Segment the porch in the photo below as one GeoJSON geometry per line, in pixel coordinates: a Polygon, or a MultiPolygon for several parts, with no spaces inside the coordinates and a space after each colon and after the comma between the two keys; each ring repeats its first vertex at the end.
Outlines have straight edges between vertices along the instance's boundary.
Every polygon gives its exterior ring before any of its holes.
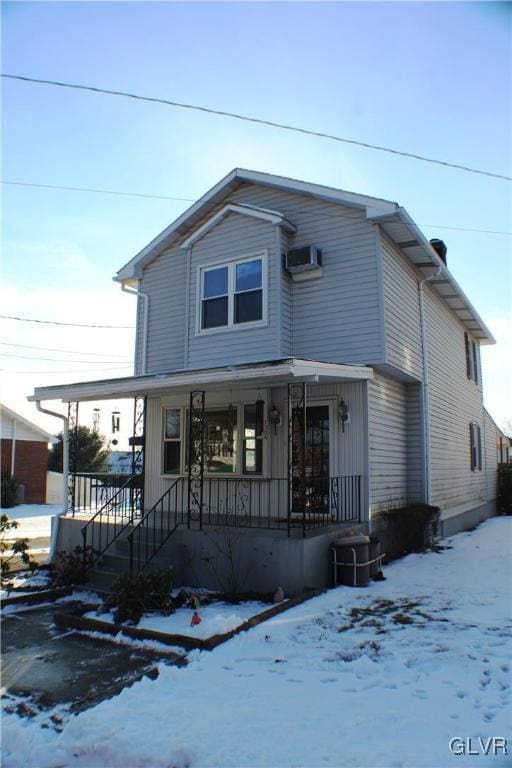
{"type": "MultiPolygon", "coordinates": [[[[321,533],[329,535],[343,527],[365,525],[368,508],[367,428],[366,380],[373,374],[369,368],[290,360],[214,371],[180,373],[156,377],[133,377],[135,401],[132,474],[128,475],[102,475],[76,472],[71,466],[69,476],[69,501],[65,518],[80,524],[83,549],[91,548],[95,562],[103,561],[122,545],[123,567],[135,573],[160,560],[169,543],[205,531],[224,530],[261,532],[265,539],[306,539],[321,533]]],[[[107,381],[95,389],[84,383],[84,392],[68,393],[88,400],[121,396],[123,380],[115,388],[107,381]]],[[[78,399],[69,402],[70,441],[78,426],[78,399]]]]}

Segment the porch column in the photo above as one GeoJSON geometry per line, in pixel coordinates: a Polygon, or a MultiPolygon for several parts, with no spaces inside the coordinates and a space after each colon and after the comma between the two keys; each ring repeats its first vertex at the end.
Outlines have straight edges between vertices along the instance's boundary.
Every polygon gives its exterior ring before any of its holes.
{"type": "Polygon", "coordinates": [[[303,517],[303,535],[305,535],[306,525],[305,515],[306,511],[306,382],[288,384],[288,534],[290,534],[291,518],[292,513],[300,513],[303,517]]]}
{"type": "Polygon", "coordinates": [[[204,467],[205,435],[205,391],[190,391],[190,398],[188,428],[188,500],[187,523],[189,529],[192,521],[198,521],[200,530],[202,530],[203,518],[203,489],[204,467]]]}
{"type": "MultiPolygon", "coordinates": [[[[78,454],[78,425],[79,402],[68,402],[68,423],[69,445],[68,488],[68,497],[67,510],[72,512],[73,517],[75,512],[76,482],[78,454]]],[[[63,465],[63,472],[66,473],[66,469],[63,465]]],[[[63,462],[65,453],[63,449],[63,462]]]]}
{"type": "Polygon", "coordinates": [[[131,471],[132,479],[130,493],[130,505],[132,518],[138,512],[142,518],[144,511],[145,460],[145,434],[146,428],[147,398],[144,396],[135,396],[134,401],[133,428],[133,434],[130,440],[132,451],[132,462],[131,471]]]}

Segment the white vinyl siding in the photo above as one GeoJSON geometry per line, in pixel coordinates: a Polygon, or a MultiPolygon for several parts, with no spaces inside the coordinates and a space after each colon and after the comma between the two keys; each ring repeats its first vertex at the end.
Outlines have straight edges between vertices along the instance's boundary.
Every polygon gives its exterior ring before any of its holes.
{"type": "Polygon", "coordinates": [[[421,380],[423,371],[421,341],[421,331],[418,292],[418,280],[412,268],[405,258],[386,236],[381,234],[381,245],[386,337],[386,363],[421,380]]]}
{"type": "MultiPolygon", "coordinates": [[[[308,401],[313,404],[318,401],[331,403],[333,418],[332,471],[334,476],[344,476],[361,475],[362,510],[363,518],[368,504],[365,498],[365,487],[367,480],[366,399],[364,383],[349,383],[345,384],[313,385],[308,387],[308,401]],[[343,433],[335,416],[336,404],[341,396],[349,406],[350,418],[343,433]]],[[[218,392],[206,393],[206,408],[226,408],[230,401],[237,405],[254,402],[260,397],[266,398],[267,406],[275,405],[281,413],[281,425],[275,428],[267,423],[267,435],[263,442],[263,476],[286,479],[288,470],[287,433],[287,387],[218,392]]],[[[187,394],[147,399],[145,490],[145,505],[148,510],[176,479],[162,475],[162,421],[164,408],[188,408],[187,394]]]]}
{"type": "MultiPolygon", "coordinates": [[[[278,357],[278,346],[276,336],[276,305],[277,283],[275,251],[276,242],[274,225],[247,216],[231,213],[191,247],[191,273],[190,282],[188,358],[187,367],[205,367],[266,360],[278,357]],[[220,266],[245,257],[245,256],[266,253],[266,314],[263,321],[251,327],[244,327],[244,323],[230,327],[229,332],[222,331],[197,333],[197,322],[198,302],[199,270],[216,265],[220,266]]],[[[184,325],[183,318],[180,327],[184,325]]]]}
{"type": "MultiPolygon", "coordinates": [[[[140,282],[140,290],[149,294],[148,330],[147,335],[147,373],[154,373],[170,371],[184,367],[185,328],[184,323],[186,300],[186,254],[175,246],[162,254],[145,268],[143,278],[140,282]]],[[[137,324],[138,328],[136,356],[137,373],[141,373],[142,360],[143,312],[144,300],[139,300],[137,324]]]]}
{"type": "Polygon", "coordinates": [[[407,477],[408,471],[407,438],[406,388],[405,384],[377,374],[373,381],[369,381],[369,435],[371,511],[372,515],[378,512],[407,503],[408,498],[407,477]]]}
{"type": "Polygon", "coordinates": [[[432,503],[446,509],[467,505],[477,506],[485,502],[485,472],[471,471],[469,425],[473,422],[483,426],[483,412],[481,380],[478,385],[467,379],[464,334],[465,330],[463,325],[427,284],[424,288],[426,333],[429,365],[429,402],[431,445],[431,477],[432,503]]]}
{"type": "Polygon", "coordinates": [[[484,454],[484,464],[486,480],[486,495],[488,500],[494,500],[497,496],[497,480],[498,458],[498,450],[500,433],[495,423],[488,413],[484,409],[484,427],[483,432],[484,454]]]}
{"type": "MultiPolygon", "coordinates": [[[[283,253],[288,239],[289,248],[315,244],[322,250],[323,277],[302,282],[293,282],[286,278],[292,301],[291,314],[292,340],[290,353],[294,356],[333,362],[371,363],[382,360],[380,325],[380,296],[376,258],[375,236],[373,226],[366,218],[363,211],[298,194],[246,183],[230,195],[230,199],[279,211],[297,227],[297,235],[283,239],[283,253]]],[[[282,302],[285,318],[289,315],[286,302],[282,302]]],[[[286,334],[286,318],[282,329],[286,334]]]]}

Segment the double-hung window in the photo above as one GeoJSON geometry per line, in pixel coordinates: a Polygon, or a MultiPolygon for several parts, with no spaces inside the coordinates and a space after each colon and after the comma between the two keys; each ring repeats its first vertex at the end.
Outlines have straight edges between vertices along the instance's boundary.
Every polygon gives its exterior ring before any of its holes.
{"type": "Polygon", "coordinates": [[[471,471],[482,470],[482,446],[481,429],[479,425],[473,422],[471,422],[469,426],[470,436],[470,449],[471,471]]]}
{"type": "Polygon", "coordinates": [[[164,474],[180,474],[181,470],[181,410],[178,408],[165,408],[164,413],[163,438],[164,447],[163,452],[163,470],[164,474]]]}
{"type": "MultiPolygon", "coordinates": [[[[260,399],[255,403],[248,403],[220,408],[207,409],[205,413],[204,434],[204,472],[208,475],[228,475],[232,474],[253,475],[263,475],[264,415],[264,402],[260,399]]],[[[164,475],[179,475],[188,470],[189,448],[189,409],[174,407],[165,407],[163,411],[163,453],[162,470],[164,475]]]]}
{"type": "Polygon", "coordinates": [[[263,255],[256,257],[250,257],[223,265],[200,269],[200,310],[199,331],[231,327],[252,323],[260,323],[264,321],[265,305],[265,257],[263,255]]]}
{"type": "Polygon", "coordinates": [[[464,335],[465,343],[466,369],[468,379],[474,381],[478,386],[479,380],[479,372],[478,349],[477,343],[473,340],[466,331],[464,335]]]}

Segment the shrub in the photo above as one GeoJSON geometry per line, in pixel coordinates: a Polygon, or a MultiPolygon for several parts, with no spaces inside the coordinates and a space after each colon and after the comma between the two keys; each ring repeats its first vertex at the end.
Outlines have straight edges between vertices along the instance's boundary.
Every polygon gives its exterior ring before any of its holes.
{"type": "Polygon", "coordinates": [[[13,476],[5,472],[1,477],[1,507],[6,509],[16,506],[17,502],[18,483],[13,476]]]}
{"type": "Polygon", "coordinates": [[[171,595],[171,591],[174,585],[174,573],[172,569],[159,569],[147,573],[143,572],[134,577],[124,574],[118,577],[114,583],[106,605],[113,610],[116,623],[122,623],[126,621],[132,621],[136,625],[145,611],[160,611],[166,613],[172,613],[175,609],[171,595]]]}
{"type": "Polygon", "coordinates": [[[500,464],[498,467],[498,485],[497,506],[499,514],[512,515],[512,464],[500,464]]]}
{"type": "Polygon", "coordinates": [[[440,512],[440,508],[425,504],[416,504],[387,510],[382,515],[390,534],[394,551],[403,555],[412,552],[422,551],[433,545],[438,532],[438,527],[440,512]]]}
{"type": "MultiPolygon", "coordinates": [[[[71,586],[84,584],[87,579],[87,574],[83,566],[83,547],[77,546],[71,551],[61,551],[57,553],[55,558],[49,568],[53,586],[71,586]]],[[[92,565],[93,561],[93,551],[91,546],[86,547],[86,567],[92,565]]]]}
{"type": "Polygon", "coordinates": [[[22,538],[14,540],[6,540],[6,534],[10,531],[18,528],[18,521],[10,520],[7,514],[2,514],[0,520],[0,553],[1,563],[0,578],[3,583],[6,580],[11,569],[12,561],[18,558],[27,567],[33,570],[38,566],[28,553],[29,543],[29,538],[22,538]],[[5,551],[11,551],[10,555],[4,556],[5,551]]]}

